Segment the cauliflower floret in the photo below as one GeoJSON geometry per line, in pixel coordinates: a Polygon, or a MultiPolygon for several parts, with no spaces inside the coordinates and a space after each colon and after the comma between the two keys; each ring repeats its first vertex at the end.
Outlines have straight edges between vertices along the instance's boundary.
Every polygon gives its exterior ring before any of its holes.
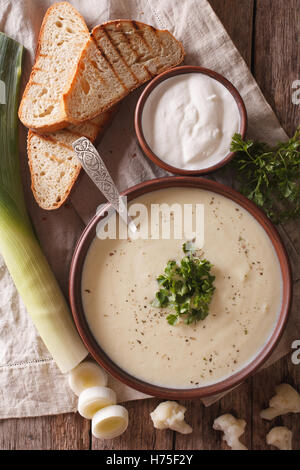
{"type": "Polygon", "coordinates": [[[166,401],[159,404],[156,408],[150,415],[153,422],[155,428],[160,429],[166,429],[168,428],[183,434],[188,434],[193,431],[192,427],[184,421],[184,415],[187,409],[174,401],[166,401]]]}
{"type": "Polygon", "coordinates": [[[292,432],[287,428],[282,426],[280,427],[275,427],[268,433],[266,437],[266,441],[268,445],[272,445],[276,447],[280,450],[292,450],[292,432]]]}
{"type": "Polygon", "coordinates": [[[249,450],[239,441],[239,437],[243,434],[246,425],[246,421],[240,419],[236,419],[235,417],[230,414],[225,414],[215,419],[213,425],[213,429],[225,432],[224,433],[223,440],[227,441],[228,446],[233,450],[249,450]]]}
{"type": "Polygon", "coordinates": [[[272,397],[269,403],[270,407],[267,409],[261,411],[260,416],[264,419],[271,420],[278,416],[283,415],[289,413],[300,413],[300,396],[298,392],[294,388],[287,384],[282,384],[276,387],[276,396],[272,397]]]}

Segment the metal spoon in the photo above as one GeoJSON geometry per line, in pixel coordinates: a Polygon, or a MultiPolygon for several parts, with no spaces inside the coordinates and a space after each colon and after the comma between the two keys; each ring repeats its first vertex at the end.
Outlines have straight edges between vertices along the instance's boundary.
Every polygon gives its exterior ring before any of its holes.
{"type": "Polygon", "coordinates": [[[122,197],[112,179],[110,174],[107,169],[105,164],[98,152],[89,139],[82,137],[74,141],[72,144],[76,154],[83,168],[94,183],[119,214],[128,227],[132,232],[136,232],[137,228],[127,212],[127,208],[122,197]]]}

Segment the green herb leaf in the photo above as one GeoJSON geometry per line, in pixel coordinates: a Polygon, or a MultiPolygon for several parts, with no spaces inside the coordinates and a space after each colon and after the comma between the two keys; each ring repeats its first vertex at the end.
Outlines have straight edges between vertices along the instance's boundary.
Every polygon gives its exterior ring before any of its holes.
{"type": "Polygon", "coordinates": [[[156,297],[152,305],[155,306],[161,307],[165,307],[169,305],[168,291],[164,289],[160,289],[156,294],[156,297]]]}
{"type": "Polygon", "coordinates": [[[300,126],[293,137],[286,142],[280,142],[276,146],[272,147],[265,143],[251,140],[243,140],[240,134],[235,134],[232,140],[231,147],[231,151],[238,153],[232,163],[232,165],[237,172],[241,192],[265,211],[269,218],[275,223],[282,223],[298,216],[300,211],[300,126]]]}
{"type": "Polygon", "coordinates": [[[178,316],[173,314],[169,314],[167,317],[167,320],[170,325],[175,326],[178,321],[178,316]]]}
{"type": "Polygon", "coordinates": [[[183,246],[183,250],[187,255],[182,258],[180,264],[173,260],[168,262],[163,274],[157,277],[157,281],[162,288],[157,292],[154,300],[152,306],[160,308],[165,308],[167,307],[175,312],[168,315],[167,320],[170,325],[176,325],[180,317],[183,317],[186,324],[191,324],[205,319],[209,313],[209,307],[215,288],[213,284],[215,279],[211,272],[212,265],[208,260],[197,257],[195,247],[187,241],[183,246]]]}
{"type": "Polygon", "coordinates": [[[195,245],[192,241],[188,241],[184,243],[182,249],[183,247],[183,252],[188,255],[192,255],[194,254],[196,250],[195,245]]]}

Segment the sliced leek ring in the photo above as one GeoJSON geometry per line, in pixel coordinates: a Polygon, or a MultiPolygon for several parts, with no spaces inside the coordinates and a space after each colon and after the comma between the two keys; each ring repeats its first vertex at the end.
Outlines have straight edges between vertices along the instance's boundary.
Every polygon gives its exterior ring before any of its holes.
{"type": "Polygon", "coordinates": [[[108,381],[108,377],[106,373],[99,365],[92,361],[85,361],[81,363],[71,371],[68,376],[69,386],[78,397],[85,389],[98,386],[105,387],[108,381]]]}
{"type": "Polygon", "coordinates": [[[80,394],[78,402],[78,411],[83,418],[92,419],[95,413],[105,407],[116,404],[116,393],[112,389],[105,387],[97,386],[86,389],[80,394]]]}
{"type": "Polygon", "coordinates": [[[97,412],[94,416],[92,420],[92,433],[96,438],[105,439],[112,439],[119,436],[125,432],[128,426],[128,411],[123,406],[117,405],[113,405],[104,408],[97,412]]]}

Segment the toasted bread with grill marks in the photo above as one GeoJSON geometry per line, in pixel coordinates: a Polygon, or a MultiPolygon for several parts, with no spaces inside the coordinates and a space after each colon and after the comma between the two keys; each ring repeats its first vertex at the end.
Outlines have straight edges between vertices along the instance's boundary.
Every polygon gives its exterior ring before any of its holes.
{"type": "Polygon", "coordinates": [[[48,9],[43,20],[38,40],[35,63],[21,101],[19,109],[19,117],[24,125],[39,132],[52,132],[70,125],[63,106],[62,98],[63,94],[68,88],[74,77],[81,54],[90,39],[90,34],[83,18],[69,2],[60,2],[53,5],[48,9]]]}
{"type": "Polygon", "coordinates": [[[69,88],[63,95],[65,110],[68,120],[75,124],[91,118],[106,110],[119,101],[130,92],[154,76],[181,63],[184,57],[184,51],[182,46],[170,32],[158,30],[147,24],[129,20],[115,20],[95,27],[92,31],[92,37],[83,50],[77,66],[77,71],[69,88]]]}
{"type": "Polygon", "coordinates": [[[51,134],[43,135],[37,133],[30,130],[28,134],[27,146],[28,158],[31,176],[31,188],[38,205],[45,210],[51,210],[59,208],[67,199],[75,182],[80,174],[81,166],[75,154],[72,144],[75,140],[83,136],[87,137],[90,141],[95,141],[98,135],[102,135],[111,121],[116,111],[116,106],[93,119],[78,126],[71,126],[67,128],[51,134]]]}

